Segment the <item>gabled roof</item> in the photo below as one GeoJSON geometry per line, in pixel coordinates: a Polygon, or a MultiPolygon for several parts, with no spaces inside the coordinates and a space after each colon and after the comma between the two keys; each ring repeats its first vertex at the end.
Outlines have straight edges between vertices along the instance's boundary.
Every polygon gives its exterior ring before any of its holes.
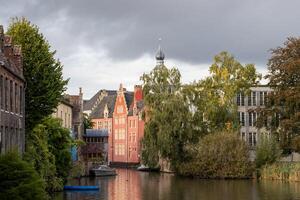
{"type": "Polygon", "coordinates": [[[91,110],[92,110],[95,105],[101,94],[101,93],[106,92],[108,96],[111,95],[116,95],[117,93],[117,91],[115,90],[106,90],[102,89],[100,90],[89,100],[84,100],[83,103],[83,109],[84,111],[91,110]]]}
{"type": "Polygon", "coordinates": [[[92,111],[90,115],[91,119],[95,119],[104,118],[104,111],[106,104],[107,106],[109,111],[108,116],[110,118],[112,117],[114,110],[115,103],[117,95],[115,94],[113,95],[109,95],[104,97],[97,105],[92,111]]]}
{"type": "Polygon", "coordinates": [[[132,92],[124,92],[124,95],[127,107],[127,109],[128,111],[133,103],[134,97],[134,93],[132,92]]]}

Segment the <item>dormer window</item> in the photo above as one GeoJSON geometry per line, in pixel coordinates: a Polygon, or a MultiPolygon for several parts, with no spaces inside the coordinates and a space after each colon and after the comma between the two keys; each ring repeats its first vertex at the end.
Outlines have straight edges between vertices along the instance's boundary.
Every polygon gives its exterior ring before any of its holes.
{"type": "Polygon", "coordinates": [[[106,112],[108,111],[104,112],[104,118],[108,118],[108,112],[106,112]]]}
{"type": "Polygon", "coordinates": [[[136,115],[137,113],[137,108],[135,106],[133,109],[133,115],[136,115]]]}

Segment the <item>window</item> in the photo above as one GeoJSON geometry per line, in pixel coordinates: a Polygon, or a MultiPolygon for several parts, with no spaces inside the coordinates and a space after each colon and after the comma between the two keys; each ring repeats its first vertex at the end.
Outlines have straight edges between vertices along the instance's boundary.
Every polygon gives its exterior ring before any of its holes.
{"type": "Polygon", "coordinates": [[[250,146],[256,146],[257,141],[256,134],[255,132],[251,132],[249,133],[249,137],[248,141],[250,146]]]}
{"type": "Polygon", "coordinates": [[[14,88],[15,89],[14,100],[14,112],[17,113],[18,113],[18,86],[16,82],[14,88]]]}
{"type": "Polygon", "coordinates": [[[243,92],[241,92],[241,106],[245,106],[245,96],[243,92]]]}
{"type": "Polygon", "coordinates": [[[244,142],[246,140],[245,133],[246,132],[242,132],[241,134],[241,138],[244,142]]]}
{"type": "Polygon", "coordinates": [[[248,106],[251,106],[252,103],[251,92],[248,96],[248,106]]]}
{"type": "Polygon", "coordinates": [[[1,74],[0,79],[0,99],[1,109],[3,109],[4,101],[3,95],[4,97],[3,92],[4,94],[3,87],[3,77],[1,74]]]}
{"type": "Polygon", "coordinates": [[[115,129],[115,140],[119,139],[119,129],[115,129]]]}
{"type": "Polygon", "coordinates": [[[115,155],[125,155],[125,145],[123,144],[116,144],[115,149],[115,155]]]}
{"type": "Polygon", "coordinates": [[[5,86],[4,84],[5,89],[4,90],[5,96],[4,100],[5,98],[5,110],[7,110],[8,112],[9,106],[9,97],[8,93],[9,95],[9,90],[8,85],[9,81],[7,77],[5,80],[5,86]]]}
{"type": "Polygon", "coordinates": [[[243,112],[239,112],[239,114],[240,122],[241,126],[245,126],[245,113],[243,112]]]}
{"type": "Polygon", "coordinates": [[[117,126],[118,122],[118,118],[115,118],[115,123],[117,126]]]}
{"type": "Polygon", "coordinates": [[[117,113],[123,113],[123,106],[121,105],[117,107],[117,113]]]}
{"type": "Polygon", "coordinates": [[[13,86],[13,81],[11,80],[9,81],[10,85],[10,111],[13,112],[13,104],[14,106],[13,99],[13,93],[14,95],[13,86]]]}
{"type": "Polygon", "coordinates": [[[241,104],[241,100],[240,102],[241,98],[241,94],[240,91],[237,95],[237,99],[236,100],[237,106],[240,106],[241,104]]]}
{"type": "Polygon", "coordinates": [[[256,92],[252,92],[252,105],[255,106],[256,106],[256,92]]]}
{"type": "Polygon", "coordinates": [[[267,92],[260,92],[260,106],[264,106],[266,104],[267,92]]]}
{"type": "Polygon", "coordinates": [[[20,86],[20,114],[23,114],[23,88],[24,87],[20,86]]]}
{"type": "Polygon", "coordinates": [[[125,139],[125,129],[119,129],[119,138],[117,139],[125,139]]]}
{"type": "Polygon", "coordinates": [[[256,112],[249,112],[249,126],[255,126],[256,121],[257,117],[257,116],[256,112]]]}

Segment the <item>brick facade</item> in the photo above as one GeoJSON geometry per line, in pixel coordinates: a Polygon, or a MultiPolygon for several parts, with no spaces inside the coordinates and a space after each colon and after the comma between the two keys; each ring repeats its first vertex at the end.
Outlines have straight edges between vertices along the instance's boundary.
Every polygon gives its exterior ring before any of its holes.
{"type": "Polygon", "coordinates": [[[21,47],[16,45],[12,45],[12,39],[10,36],[4,35],[3,27],[0,25],[0,110],[1,108],[0,117],[0,153],[4,153],[12,150],[16,150],[21,153],[25,151],[25,85],[25,81],[23,75],[23,67],[22,62],[21,47]]]}
{"type": "Polygon", "coordinates": [[[90,114],[91,119],[94,123],[94,129],[102,129],[107,130],[109,135],[108,140],[108,163],[127,163],[138,164],[140,161],[140,153],[141,147],[140,143],[144,133],[144,121],[142,120],[143,104],[143,95],[141,86],[135,86],[134,91],[132,92],[126,90],[121,84],[118,91],[111,91],[101,90],[93,97],[89,101],[85,101],[85,111],[90,114]]]}

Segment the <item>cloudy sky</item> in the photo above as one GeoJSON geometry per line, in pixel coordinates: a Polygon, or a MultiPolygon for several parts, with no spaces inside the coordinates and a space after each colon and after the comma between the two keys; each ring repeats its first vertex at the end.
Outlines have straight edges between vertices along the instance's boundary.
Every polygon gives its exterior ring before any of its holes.
{"type": "Polygon", "coordinates": [[[117,89],[121,81],[130,91],[134,84],[139,84],[139,78],[142,73],[150,71],[155,65],[154,55],[158,46],[158,38],[162,38],[161,45],[166,55],[166,65],[170,67],[178,67],[182,74],[183,81],[188,82],[199,79],[208,74],[208,68],[212,61],[214,55],[224,50],[228,51],[243,63],[254,63],[262,74],[267,72],[266,64],[270,54],[269,50],[282,44],[288,36],[300,36],[300,28],[299,24],[300,14],[299,10],[300,4],[299,0],[163,0],[11,0],[0,0],[0,23],[7,27],[12,16],[24,16],[39,26],[41,31],[49,41],[53,49],[57,50],[56,57],[60,59],[64,65],[64,78],[70,78],[68,93],[74,94],[78,93],[78,87],[82,86],[85,94],[85,98],[89,98],[97,91],[102,88],[111,89],[117,89]]]}

